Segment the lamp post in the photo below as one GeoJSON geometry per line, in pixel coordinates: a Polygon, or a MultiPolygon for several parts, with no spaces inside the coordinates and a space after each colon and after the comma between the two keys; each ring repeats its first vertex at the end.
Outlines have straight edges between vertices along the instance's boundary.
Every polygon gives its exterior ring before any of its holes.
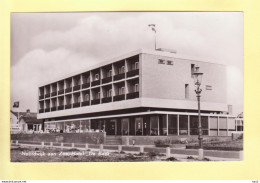
{"type": "Polygon", "coordinates": [[[201,118],[200,111],[200,101],[201,93],[202,89],[200,89],[201,81],[202,81],[202,77],[203,73],[199,72],[199,66],[195,66],[194,72],[193,73],[194,83],[196,88],[195,89],[195,93],[197,94],[198,108],[198,132],[199,148],[199,159],[202,160],[203,158],[203,150],[202,139],[203,141],[202,132],[201,118]]]}

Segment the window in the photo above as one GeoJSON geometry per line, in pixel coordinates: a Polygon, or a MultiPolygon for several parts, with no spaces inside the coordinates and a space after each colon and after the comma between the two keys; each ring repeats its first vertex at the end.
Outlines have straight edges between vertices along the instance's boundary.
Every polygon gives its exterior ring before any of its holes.
{"type": "Polygon", "coordinates": [[[80,102],[81,98],[79,94],[77,97],[77,103],[80,102]]]}
{"type": "Polygon", "coordinates": [[[150,131],[151,136],[155,136],[159,135],[159,117],[157,116],[151,116],[150,119],[150,125],[151,133],[150,131]]]}
{"type": "Polygon", "coordinates": [[[55,108],[56,104],[56,100],[53,100],[53,105],[55,108]]]}
{"type": "Polygon", "coordinates": [[[125,66],[121,66],[119,69],[119,74],[125,73],[125,66]]]}
{"type": "Polygon", "coordinates": [[[95,74],[95,80],[99,80],[99,74],[95,74]]]}
{"type": "Polygon", "coordinates": [[[111,77],[112,75],[112,70],[109,70],[107,73],[107,77],[111,77]]]}
{"type": "Polygon", "coordinates": [[[77,81],[77,85],[80,85],[81,83],[80,77],[77,81]]]}
{"type": "Polygon", "coordinates": [[[138,117],[136,118],[135,119],[135,134],[138,135],[143,135],[143,118],[142,117],[138,117]]]}
{"type": "Polygon", "coordinates": [[[122,87],[120,88],[119,89],[119,95],[121,95],[125,94],[125,89],[126,88],[122,87]]]}
{"type": "Polygon", "coordinates": [[[138,92],[139,90],[139,84],[135,84],[134,91],[134,92],[138,92]]]}
{"type": "Polygon", "coordinates": [[[97,92],[96,95],[96,99],[100,99],[100,92],[97,92]]]}
{"type": "Polygon", "coordinates": [[[212,90],[212,86],[208,85],[206,85],[206,90],[212,90]]]}
{"type": "Polygon", "coordinates": [[[185,84],[185,99],[189,99],[189,84],[185,84]]]}
{"type": "Polygon", "coordinates": [[[133,66],[133,70],[135,70],[139,69],[139,62],[135,62],[133,66]]]}
{"type": "Polygon", "coordinates": [[[85,99],[84,97],[85,101],[89,101],[89,94],[85,94],[85,99]]]}
{"type": "Polygon", "coordinates": [[[167,65],[173,65],[173,61],[167,60],[167,65]]]}
{"type": "Polygon", "coordinates": [[[191,76],[193,79],[193,74],[195,70],[195,64],[191,64],[191,76]]]}
{"type": "Polygon", "coordinates": [[[110,90],[107,90],[106,95],[106,97],[111,97],[112,95],[112,89],[108,89],[110,90]]]}
{"type": "Polygon", "coordinates": [[[165,64],[165,60],[161,59],[159,59],[158,62],[158,64],[165,64]]]}

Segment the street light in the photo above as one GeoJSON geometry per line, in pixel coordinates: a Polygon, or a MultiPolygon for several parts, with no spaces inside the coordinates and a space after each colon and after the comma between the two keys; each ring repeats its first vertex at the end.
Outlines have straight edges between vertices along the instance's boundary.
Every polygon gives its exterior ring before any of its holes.
{"type": "Polygon", "coordinates": [[[198,106],[198,121],[199,119],[198,126],[198,132],[199,148],[199,159],[202,160],[203,158],[203,150],[202,139],[203,141],[202,132],[201,118],[200,111],[200,96],[202,89],[200,89],[201,81],[202,81],[202,77],[203,73],[199,72],[199,66],[196,65],[193,73],[194,83],[196,88],[195,89],[195,93],[197,94],[198,106]]]}

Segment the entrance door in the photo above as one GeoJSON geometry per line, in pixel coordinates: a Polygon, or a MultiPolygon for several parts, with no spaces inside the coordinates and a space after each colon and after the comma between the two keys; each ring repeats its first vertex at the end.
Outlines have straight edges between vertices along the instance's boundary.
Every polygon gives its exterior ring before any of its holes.
{"type": "Polygon", "coordinates": [[[115,135],[116,133],[116,121],[114,120],[109,120],[107,126],[107,135],[115,135]]]}

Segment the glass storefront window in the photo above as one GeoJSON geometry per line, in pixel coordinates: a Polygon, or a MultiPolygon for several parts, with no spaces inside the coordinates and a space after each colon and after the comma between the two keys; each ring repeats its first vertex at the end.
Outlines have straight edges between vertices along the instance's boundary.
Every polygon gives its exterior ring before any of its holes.
{"type": "Polygon", "coordinates": [[[90,120],[81,120],[81,132],[84,133],[89,131],[90,129],[90,120]]]}
{"type": "Polygon", "coordinates": [[[166,136],[167,134],[167,115],[162,115],[161,117],[160,115],[159,121],[159,125],[160,131],[159,135],[161,135],[166,136]]]}
{"type": "Polygon", "coordinates": [[[190,116],[190,135],[198,135],[198,116],[190,116]]]}
{"type": "MultiPolygon", "coordinates": [[[[198,135],[198,116],[190,116],[190,135],[198,135]]],[[[201,120],[202,132],[203,135],[208,135],[208,117],[206,116],[201,116],[201,120]]]]}
{"type": "Polygon", "coordinates": [[[74,121],[73,125],[74,123],[74,133],[80,133],[80,121],[78,120],[76,121],[74,121]]]}
{"type": "Polygon", "coordinates": [[[142,117],[139,117],[135,118],[135,129],[136,133],[134,134],[139,135],[143,135],[143,128],[142,130],[143,126],[143,118],[142,117]]]}
{"type": "Polygon", "coordinates": [[[177,120],[177,115],[168,115],[168,134],[171,135],[176,135],[178,134],[177,129],[178,131],[177,120]]]}
{"type": "Polygon", "coordinates": [[[150,117],[150,121],[151,127],[150,125],[151,131],[150,135],[153,136],[157,136],[158,135],[159,123],[159,117],[157,116],[152,116],[150,117]]]}
{"type": "Polygon", "coordinates": [[[179,118],[179,135],[188,135],[188,116],[186,115],[180,115],[179,118]]]}
{"type": "Polygon", "coordinates": [[[66,121],[65,124],[65,133],[71,133],[72,131],[73,125],[72,127],[72,122],[70,121],[66,121]]]}
{"type": "Polygon", "coordinates": [[[122,120],[121,118],[121,123],[122,125],[121,124],[122,131],[122,135],[129,135],[129,118],[124,118],[122,120]]]}
{"type": "Polygon", "coordinates": [[[203,135],[208,135],[208,116],[201,116],[201,120],[202,128],[203,135]]]}
{"type": "Polygon", "coordinates": [[[56,124],[57,132],[62,133],[63,133],[64,129],[64,122],[57,122],[56,124]]]}

